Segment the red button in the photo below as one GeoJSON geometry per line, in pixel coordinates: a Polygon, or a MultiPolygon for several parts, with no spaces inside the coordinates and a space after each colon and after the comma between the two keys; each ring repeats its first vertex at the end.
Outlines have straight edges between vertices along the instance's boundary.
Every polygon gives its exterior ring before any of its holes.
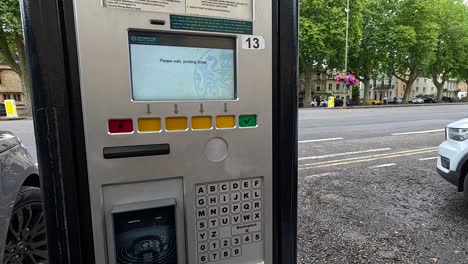
{"type": "Polygon", "coordinates": [[[110,133],[129,133],[133,132],[133,123],[132,119],[115,119],[113,120],[109,120],[108,123],[108,128],[110,133]]]}

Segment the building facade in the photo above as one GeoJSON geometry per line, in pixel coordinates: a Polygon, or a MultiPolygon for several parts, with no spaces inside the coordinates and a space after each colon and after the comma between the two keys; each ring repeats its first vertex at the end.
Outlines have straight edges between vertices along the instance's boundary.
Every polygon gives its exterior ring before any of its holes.
{"type": "Polygon", "coordinates": [[[12,70],[9,66],[5,65],[0,65],[0,102],[3,102],[5,100],[12,99],[16,101],[21,104],[23,103],[23,96],[21,80],[18,74],[12,70]]]}
{"type": "MultiPolygon", "coordinates": [[[[396,98],[403,98],[406,88],[406,84],[394,76],[385,76],[375,80],[371,80],[369,90],[369,100],[382,100],[386,97],[390,100],[396,98]]],[[[431,78],[418,77],[413,84],[411,90],[410,97],[420,96],[425,95],[435,97],[437,96],[437,89],[431,78]]],[[[457,81],[453,80],[447,80],[444,86],[442,96],[451,97],[456,98],[460,89],[457,81]]],[[[361,83],[360,92],[360,97],[364,98],[364,85],[361,83]]]]}
{"type": "Polygon", "coordinates": [[[340,73],[334,70],[332,71],[324,71],[315,73],[312,82],[312,97],[326,98],[329,96],[334,96],[335,98],[339,98],[344,99],[346,96],[348,100],[352,98],[352,89],[350,88],[346,89],[346,85],[340,82],[335,81],[335,77],[340,73]]]}

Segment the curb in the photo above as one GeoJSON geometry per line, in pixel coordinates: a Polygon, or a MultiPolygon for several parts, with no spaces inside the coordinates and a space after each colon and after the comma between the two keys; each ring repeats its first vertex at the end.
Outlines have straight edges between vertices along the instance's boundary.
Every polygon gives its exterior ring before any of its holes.
{"type": "Polygon", "coordinates": [[[349,106],[345,108],[343,107],[332,107],[334,108],[322,107],[300,108],[298,109],[307,110],[333,110],[354,109],[359,109],[380,108],[392,108],[413,107],[433,107],[440,106],[461,105],[468,105],[468,103],[466,102],[459,102],[455,103],[437,103],[429,104],[431,103],[423,104],[410,104],[388,105],[379,105],[357,106],[349,106]]]}
{"type": "Polygon", "coordinates": [[[20,120],[24,120],[28,118],[24,117],[20,117],[12,118],[0,117],[0,122],[3,121],[11,121],[20,120]]]}

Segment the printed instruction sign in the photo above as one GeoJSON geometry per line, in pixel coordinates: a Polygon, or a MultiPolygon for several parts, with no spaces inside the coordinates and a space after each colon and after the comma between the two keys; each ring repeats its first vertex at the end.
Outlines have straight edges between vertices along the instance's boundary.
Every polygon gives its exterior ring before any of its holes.
{"type": "Polygon", "coordinates": [[[129,9],[155,12],[170,13],[181,14],[185,14],[186,4],[185,0],[104,0],[104,5],[108,7],[129,9]]]}
{"type": "Polygon", "coordinates": [[[104,6],[116,8],[120,8],[145,11],[167,13],[175,14],[194,15],[234,19],[249,21],[253,21],[253,0],[104,0],[104,6]]]}
{"type": "Polygon", "coordinates": [[[234,19],[247,20],[253,20],[253,0],[187,0],[187,6],[186,10],[187,14],[196,15],[218,17],[234,19]]]}

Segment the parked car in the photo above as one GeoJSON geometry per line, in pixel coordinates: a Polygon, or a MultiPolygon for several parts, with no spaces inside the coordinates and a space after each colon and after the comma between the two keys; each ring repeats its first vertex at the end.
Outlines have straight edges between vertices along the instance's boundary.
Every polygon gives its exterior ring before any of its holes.
{"type": "Polygon", "coordinates": [[[373,100],[369,100],[369,104],[372,105],[380,105],[383,103],[379,100],[375,99],[373,100]]]}
{"type": "Polygon", "coordinates": [[[321,99],[320,103],[320,107],[328,107],[328,100],[324,99],[321,99]]]}
{"type": "Polygon", "coordinates": [[[4,104],[5,103],[0,103],[0,116],[6,116],[6,108],[4,104]]]}
{"type": "Polygon", "coordinates": [[[455,101],[455,98],[451,97],[442,97],[442,101],[448,103],[450,103],[455,101]]]}
{"type": "Polygon", "coordinates": [[[424,103],[436,103],[436,99],[432,97],[425,97],[421,98],[424,100],[424,103]]]}
{"type": "Polygon", "coordinates": [[[334,105],[336,107],[342,107],[344,105],[344,101],[343,100],[339,98],[335,98],[334,105]]]}
{"type": "Polygon", "coordinates": [[[0,252],[3,252],[3,257],[0,253],[0,263],[19,263],[23,264],[36,263],[48,263],[48,247],[46,242],[45,225],[40,190],[38,171],[36,166],[27,150],[24,147],[18,137],[9,132],[0,131],[0,179],[2,191],[0,193],[0,227],[0,252]]]}
{"type": "Polygon", "coordinates": [[[468,199],[468,177],[466,177],[468,174],[468,118],[448,124],[446,128],[446,140],[438,147],[437,171],[441,176],[449,182],[458,187],[458,191],[460,192],[464,191],[464,196],[467,201],[468,199]]]}
{"type": "Polygon", "coordinates": [[[424,102],[425,101],[421,98],[415,97],[411,98],[410,98],[408,102],[412,104],[423,104],[424,102]]]}
{"type": "Polygon", "coordinates": [[[389,100],[388,103],[389,104],[402,104],[403,101],[402,98],[395,98],[397,97],[394,98],[389,100]]]}

